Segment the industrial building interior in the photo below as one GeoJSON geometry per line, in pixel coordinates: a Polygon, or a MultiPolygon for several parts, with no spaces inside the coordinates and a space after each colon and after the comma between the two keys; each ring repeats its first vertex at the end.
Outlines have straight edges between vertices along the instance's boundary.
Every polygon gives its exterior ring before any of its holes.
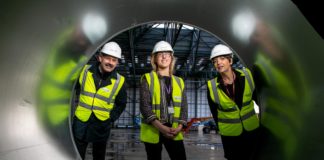
{"type": "MultiPolygon", "coordinates": [[[[73,138],[71,125],[74,114],[75,98],[74,87],[80,74],[78,70],[86,64],[94,64],[101,48],[106,42],[115,41],[122,47],[122,57],[117,68],[118,72],[126,78],[128,99],[126,108],[118,120],[114,122],[106,150],[106,159],[127,160],[146,159],[144,144],[139,140],[141,117],[139,109],[139,85],[142,74],[152,71],[150,57],[154,44],[163,39],[172,45],[176,59],[174,75],[184,78],[188,103],[188,128],[184,130],[184,141],[188,160],[204,159],[217,160],[225,160],[220,135],[212,128],[208,131],[213,122],[207,100],[207,91],[206,82],[218,75],[209,59],[211,50],[217,44],[222,43],[228,45],[234,52],[234,68],[246,67],[254,71],[260,57],[264,57],[262,64],[271,66],[266,76],[254,74],[260,109],[262,133],[255,159],[269,160],[276,159],[293,160],[312,159],[316,160],[324,158],[324,128],[321,122],[324,111],[322,103],[324,87],[324,77],[320,70],[324,56],[323,29],[319,16],[321,11],[315,7],[320,5],[312,1],[304,2],[297,0],[250,0],[244,1],[230,0],[226,1],[216,0],[207,0],[199,3],[193,0],[179,0],[175,1],[159,0],[130,1],[126,0],[114,1],[59,1],[54,2],[19,1],[2,1],[0,7],[0,53],[1,67],[3,72],[0,82],[0,100],[1,104],[0,121],[0,160],[32,159],[37,160],[61,160],[80,159],[73,138]],[[94,42],[85,45],[77,33],[82,21],[89,14],[99,14],[103,19],[105,27],[96,29],[101,31],[101,38],[94,42]]],[[[91,144],[87,151],[86,159],[91,160],[91,144]]],[[[164,148],[163,159],[169,159],[164,148]]]]}
{"type": "MultiPolygon", "coordinates": [[[[126,81],[128,88],[128,102],[125,110],[119,119],[115,122],[113,127],[119,129],[113,130],[111,138],[108,143],[112,147],[107,149],[107,153],[114,159],[143,159],[145,155],[144,145],[139,141],[140,113],[139,108],[140,102],[139,89],[141,76],[151,71],[152,67],[150,61],[152,50],[155,43],[161,40],[168,41],[172,46],[174,50],[174,54],[177,59],[176,61],[174,74],[184,79],[185,83],[188,102],[188,127],[185,131],[187,136],[186,141],[188,148],[188,159],[197,159],[201,158],[206,159],[217,156],[221,160],[223,156],[222,146],[219,135],[217,135],[215,130],[211,130],[211,134],[204,132],[209,135],[204,135],[202,126],[206,124],[206,128],[210,128],[209,123],[214,124],[207,100],[207,80],[211,79],[217,74],[209,58],[211,50],[216,44],[223,43],[217,37],[199,28],[178,22],[159,22],[149,23],[134,27],[130,29],[120,33],[108,41],[118,42],[122,49],[122,57],[117,69],[120,74],[126,77],[126,81]],[[206,154],[196,154],[200,150],[205,150],[206,154]],[[199,139],[192,135],[198,135],[199,139]],[[198,131],[199,124],[201,126],[198,131]]],[[[98,54],[101,49],[100,46],[96,52],[90,59],[88,64],[96,63],[98,54]]],[[[235,55],[235,63],[232,67],[241,69],[243,65],[235,55]]],[[[163,157],[168,159],[167,154],[163,157]]],[[[92,152],[90,146],[89,153],[92,152]]]]}
{"type": "MultiPolygon", "coordinates": [[[[215,76],[216,72],[209,58],[212,47],[221,42],[216,37],[205,31],[195,27],[175,22],[156,22],[153,23],[141,25],[125,31],[112,38],[110,41],[118,42],[123,50],[123,57],[117,69],[120,74],[125,76],[129,90],[128,91],[128,102],[127,110],[118,121],[116,125],[127,126],[134,126],[134,118],[139,117],[139,87],[140,79],[142,75],[151,71],[152,69],[150,59],[153,47],[156,42],[163,40],[170,42],[174,50],[174,54],[177,59],[175,66],[175,75],[181,77],[185,80],[189,105],[192,106],[189,113],[188,118],[207,117],[211,116],[208,108],[206,93],[207,93],[206,82],[215,76]]],[[[96,54],[90,59],[89,63],[92,63],[96,61],[96,54]]],[[[233,67],[242,67],[238,60],[233,67]]]]}

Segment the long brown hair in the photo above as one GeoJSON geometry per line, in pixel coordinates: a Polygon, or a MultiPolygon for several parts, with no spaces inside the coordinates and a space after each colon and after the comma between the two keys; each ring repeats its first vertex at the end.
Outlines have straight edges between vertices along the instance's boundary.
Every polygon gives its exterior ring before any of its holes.
{"type": "MultiPolygon", "coordinates": [[[[153,69],[156,73],[158,71],[157,60],[157,53],[152,53],[151,56],[151,61],[150,61],[153,69]]],[[[176,61],[176,58],[172,52],[171,55],[171,63],[169,67],[169,72],[170,76],[173,74],[176,61]]]]}

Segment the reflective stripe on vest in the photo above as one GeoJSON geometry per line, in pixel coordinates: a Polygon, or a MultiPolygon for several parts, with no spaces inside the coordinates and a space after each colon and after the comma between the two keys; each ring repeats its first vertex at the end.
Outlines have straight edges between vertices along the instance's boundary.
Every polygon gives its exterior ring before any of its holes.
{"type": "MultiPolygon", "coordinates": [[[[39,100],[40,99],[39,103],[44,113],[47,112],[47,116],[46,117],[49,121],[50,125],[59,125],[66,121],[69,115],[69,111],[71,107],[70,101],[71,95],[71,89],[73,86],[73,82],[76,80],[77,76],[81,71],[82,67],[76,62],[71,60],[66,63],[59,65],[55,67],[49,67],[45,69],[43,78],[40,84],[39,95],[39,100]]],[[[82,57],[79,62],[81,63],[84,57],[82,57]]]]}
{"type": "Polygon", "coordinates": [[[102,87],[97,90],[93,80],[92,73],[89,71],[90,65],[86,65],[83,70],[79,79],[79,82],[81,86],[81,90],[78,107],[77,108],[75,114],[78,118],[79,119],[84,122],[88,121],[89,118],[92,112],[94,112],[95,116],[100,120],[104,121],[110,118],[110,111],[113,109],[114,105],[115,98],[124,83],[125,80],[123,76],[122,76],[117,73],[117,79],[111,79],[112,84],[102,87]]]}
{"type": "MultiPolygon", "coordinates": [[[[182,93],[184,88],[184,84],[183,80],[179,77],[173,76],[172,74],[171,79],[172,95],[172,99],[174,110],[172,127],[177,128],[179,124],[179,121],[181,110],[182,93]]],[[[152,72],[148,73],[144,75],[148,83],[151,96],[152,106],[152,110],[156,115],[159,120],[160,116],[161,93],[159,79],[157,73],[152,71],[152,72]]],[[[142,120],[140,137],[141,141],[151,143],[158,143],[159,141],[159,130],[150,124],[145,123],[145,120],[142,120]]],[[[183,135],[181,132],[172,140],[183,140],[183,135]]]]}
{"type": "Polygon", "coordinates": [[[218,88],[217,78],[208,81],[208,87],[211,98],[218,106],[218,125],[220,130],[220,134],[226,136],[237,136],[241,134],[243,130],[243,126],[246,131],[250,131],[253,130],[259,126],[259,121],[257,117],[254,109],[254,105],[252,101],[252,95],[254,88],[254,83],[251,74],[249,70],[244,68],[243,70],[236,70],[245,76],[245,86],[243,96],[243,104],[241,110],[238,107],[233,100],[228,97],[220,88],[218,88]]]}

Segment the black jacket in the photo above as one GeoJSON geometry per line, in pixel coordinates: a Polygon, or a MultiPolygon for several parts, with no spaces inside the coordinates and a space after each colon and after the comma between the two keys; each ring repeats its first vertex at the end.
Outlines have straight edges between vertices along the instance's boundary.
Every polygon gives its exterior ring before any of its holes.
{"type": "MultiPolygon", "coordinates": [[[[111,124],[118,119],[124,110],[126,106],[127,100],[126,83],[124,83],[117,95],[115,99],[115,104],[114,108],[110,112],[110,118],[105,121],[102,121],[96,118],[94,114],[92,114],[87,122],[82,122],[75,117],[74,118],[73,126],[74,136],[79,139],[90,142],[105,140],[109,137],[111,124]]],[[[95,85],[97,90],[100,88],[111,84],[111,78],[117,79],[117,70],[112,71],[114,72],[102,74],[99,70],[99,63],[95,64],[89,68],[89,71],[93,73],[93,77],[95,85]]],[[[80,92],[80,88],[81,88],[79,83],[77,83],[76,88],[76,97],[79,97],[80,92]]],[[[78,100],[76,100],[76,104],[78,104],[78,100]]]]}

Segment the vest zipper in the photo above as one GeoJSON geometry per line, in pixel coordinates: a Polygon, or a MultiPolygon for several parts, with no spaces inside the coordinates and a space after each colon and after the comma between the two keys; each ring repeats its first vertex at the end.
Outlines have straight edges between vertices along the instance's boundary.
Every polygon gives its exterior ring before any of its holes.
{"type": "MultiPolygon", "coordinates": [[[[235,106],[238,108],[239,112],[239,116],[242,127],[242,128],[244,131],[244,126],[242,118],[240,112],[241,114],[241,109],[243,108],[239,109],[238,106],[235,106]]],[[[243,131],[242,131],[242,132],[243,132],[243,131]]]]}
{"type": "Polygon", "coordinates": [[[92,106],[91,110],[93,110],[94,101],[96,97],[97,93],[100,88],[100,87],[102,80],[103,79],[100,79],[99,84],[98,88],[99,87],[98,91],[96,88],[95,96],[94,94],[92,105],[91,108],[92,106]]]}

